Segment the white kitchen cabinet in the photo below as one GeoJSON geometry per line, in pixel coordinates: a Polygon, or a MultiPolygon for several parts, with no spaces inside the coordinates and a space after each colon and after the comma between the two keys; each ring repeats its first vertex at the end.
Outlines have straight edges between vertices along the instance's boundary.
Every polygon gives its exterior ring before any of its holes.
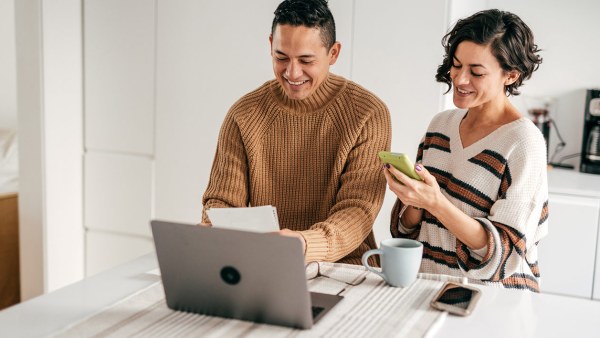
{"type": "Polygon", "coordinates": [[[153,171],[152,160],[146,157],[94,152],[89,152],[85,157],[85,213],[84,222],[85,228],[124,234],[150,237],[150,231],[149,222],[152,216],[152,186],[153,171]]]}
{"type": "Polygon", "coordinates": [[[154,250],[154,245],[151,238],[136,236],[119,235],[101,231],[89,230],[86,231],[86,270],[86,276],[90,276],[110,268],[127,262],[154,250]]]}
{"type": "Polygon", "coordinates": [[[593,290],[592,298],[595,300],[599,300],[600,302],[600,223],[599,225],[598,236],[596,242],[597,243],[595,261],[595,274],[593,290]]]}
{"type": "Polygon", "coordinates": [[[596,254],[596,242],[598,230],[598,219],[600,211],[600,199],[597,198],[551,193],[549,197],[549,234],[540,241],[539,252],[539,265],[542,278],[541,287],[542,292],[559,294],[587,298],[591,298],[593,287],[595,258],[596,254]]]}
{"type": "Polygon", "coordinates": [[[553,169],[548,172],[549,202],[549,235],[540,241],[539,252],[539,259],[540,273],[542,277],[541,286],[542,292],[587,298],[600,299],[600,256],[598,256],[600,228],[600,175],[586,174],[570,170],[553,169]]]}

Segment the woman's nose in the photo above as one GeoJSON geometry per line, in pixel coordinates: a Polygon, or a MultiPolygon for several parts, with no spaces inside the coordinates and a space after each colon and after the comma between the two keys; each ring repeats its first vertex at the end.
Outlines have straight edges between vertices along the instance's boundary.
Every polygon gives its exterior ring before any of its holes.
{"type": "Polygon", "coordinates": [[[468,84],[470,79],[468,74],[466,70],[464,69],[459,69],[455,74],[453,80],[456,85],[461,85],[468,84]]]}

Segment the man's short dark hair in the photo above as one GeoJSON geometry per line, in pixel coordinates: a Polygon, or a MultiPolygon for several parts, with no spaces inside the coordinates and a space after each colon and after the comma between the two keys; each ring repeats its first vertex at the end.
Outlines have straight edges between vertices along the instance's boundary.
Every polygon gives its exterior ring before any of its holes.
{"type": "Polygon", "coordinates": [[[454,61],[454,55],[459,44],[464,41],[470,41],[480,45],[490,45],[492,53],[498,61],[502,69],[507,72],[518,71],[521,76],[512,84],[505,86],[505,93],[509,95],[519,95],[518,87],[522,85],[523,81],[529,79],[542,62],[542,58],[537,54],[541,51],[534,42],[533,34],[529,27],[515,14],[494,9],[479,12],[467,18],[458,21],[451,31],[444,36],[442,41],[445,51],[443,62],[437,69],[436,80],[448,84],[448,92],[452,87],[452,81],[450,77],[450,70],[454,61]]]}
{"type": "Polygon", "coordinates": [[[329,8],[326,0],[284,0],[277,8],[274,12],[275,16],[273,20],[271,34],[274,34],[277,25],[305,26],[311,28],[315,27],[319,29],[323,44],[328,50],[332,47],[336,41],[336,35],[334,18],[329,8]]]}

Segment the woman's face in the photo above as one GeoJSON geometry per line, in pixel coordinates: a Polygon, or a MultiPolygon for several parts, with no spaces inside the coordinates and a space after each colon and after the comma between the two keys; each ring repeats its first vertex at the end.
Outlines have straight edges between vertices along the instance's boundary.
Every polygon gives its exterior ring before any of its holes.
{"type": "Polygon", "coordinates": [[[505,99],[505,86],[513,83],[518,77],[518,73],[514,72],[505,72],[501,67],[497,59],[492,53],[489,45],[480,45],[470,41],[463,41],[458,46],[455,53],[452,66],[450,70],[450,75],[453,85],[453,100],[456,107],[465,109],[479,107],[486,104],[495,102],[500,99],[505,99]]]}

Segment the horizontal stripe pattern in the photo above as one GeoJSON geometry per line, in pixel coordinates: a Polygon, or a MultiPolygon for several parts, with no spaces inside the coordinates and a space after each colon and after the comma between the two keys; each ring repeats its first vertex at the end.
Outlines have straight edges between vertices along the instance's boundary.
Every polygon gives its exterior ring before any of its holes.
{"type": "Polygon", "coordinates": [[[470,159],[468,161],[481,166],[487,170],[495,176],[501,178],[507,163],[506,159],[496,152],[486,149],[470,159]]]}
{"type": "Polygon", "coordinates": [[[438,169],[434,167],[430,167],[426,166],[426,167],[436,179],[441,188],[442,188],[451,196],[469,205],[486,213],[488,213],[494,201],[488,196],[478,189],[467,183],[455,178],[452,174],[438,169]]]}
{"type": "Polygon", "coordinates": [[[425,139],[423,145],[423,150],[427,150],[431,148],[437,149],[446,152],[451,153],[450,146],[450,138],[442,133],[426,133],[425,139]]]}

